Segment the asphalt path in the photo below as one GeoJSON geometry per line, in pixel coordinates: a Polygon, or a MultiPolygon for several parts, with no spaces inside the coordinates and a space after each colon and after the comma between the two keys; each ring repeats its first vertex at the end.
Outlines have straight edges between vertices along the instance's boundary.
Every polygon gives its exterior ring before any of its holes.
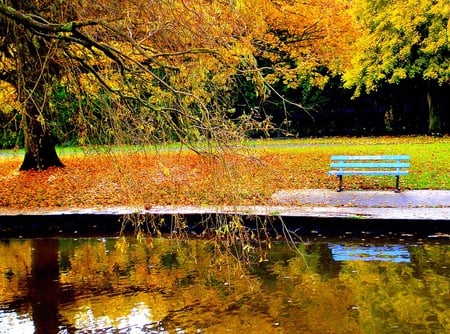
{"type": "Polygon", "coordinates": [[[446,190],[421,190],[405,191],[398,193],[391,191],[344,191],[340,192],[324,189],[311,189],[309,190],[285,190],[277,192],[272,196],[272,200],[276,203],[286,205],[319,206],[344,207],[383,208],[450,208],[450,191],[446,190]]]}
{"type": "Polygon", "coordinates": [[[249,216],[255,215],[262,216],[272,216],[306,218],[346,218],[396,220],[429,220],[450,221],[450,190],[414,190],[397,193],[390,191],[348,191],[338,192],[326,189],[308,189],[306,190],[284,190],[274,193],[270,205],[236,206],[154,206],[146,210],[141,207],[112,207],[54,210],[44,209],[28,210],[24,212],[7,208],[0,208],[0,217],[24,216],[71,215],[108,215],[117,216],[131,214],[158,215],[199,215],[222,214],[235,214],[249,216]]]}
{"type": "Polygon", "coordinates": [[[450,190],[409,190],[398,193],[391,191],[344,191],[340,192],[326,189],[309,189],[305,190],[282,190],[272,195],[272,202],[292,210],[286,210],[285,215],[312,216],[334,218],[349,218],[354,217],[372,219],[407,220],[450,220],[450,190]]]}

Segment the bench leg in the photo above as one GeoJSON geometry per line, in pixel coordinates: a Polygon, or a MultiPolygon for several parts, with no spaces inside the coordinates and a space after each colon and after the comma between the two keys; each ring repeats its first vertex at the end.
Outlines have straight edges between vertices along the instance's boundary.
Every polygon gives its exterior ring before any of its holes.
{"type": "Polygon", "coordinates": [[[395,191],[396,193],[400,193],[401,191],[399,184],[399,175],[396,175],[396,186],[395,191]]]}
{"type": "Polygon", "coordinates": [[[341,192],[343,189],[343,177],[342,175],[338,175],[339,182],[339,186],[338,187],[337,192],[341,192]]]}

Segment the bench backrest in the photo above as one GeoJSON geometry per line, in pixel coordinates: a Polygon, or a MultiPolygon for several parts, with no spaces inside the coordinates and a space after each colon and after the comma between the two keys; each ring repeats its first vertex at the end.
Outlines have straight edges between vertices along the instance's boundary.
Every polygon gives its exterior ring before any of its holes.
{"type": "Polygon", "coordinates": [[[330,168],[338,168],[341,170],[349,168],[370,169],[395,169],[398,171],[403,168],[407,168],[410,167],[410,155],[354,155],[356,156],[348,155],[333,155],[331,158],[330,168]]]}

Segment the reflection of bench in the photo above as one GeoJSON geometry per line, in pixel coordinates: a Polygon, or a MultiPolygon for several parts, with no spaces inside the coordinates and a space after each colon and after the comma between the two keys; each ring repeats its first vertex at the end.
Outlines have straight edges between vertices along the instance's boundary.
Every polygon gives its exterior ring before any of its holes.
{"type": "Polygon", "coordinates": [[[338,191],[342,191],[343,189],[342,179],[344,175],[361,175],[372,176],[391,175],[396,177],[396,186],[395,191],[400,193],[399,180],[400,175],[408,175],[408,170],[404,169],[409,167],[410,155],[382,155],[358,156],[336,155],[331,157],[331,161],[330,165],[331,169],[327,174],[336,175],[339,179],[339,184],[338,191]]]}
{"type": "Polygon", "coordinates": [[[409,262],[411,261],[409,252],[407,246],[401,245],[368,246],[354,245],[350,245],[328,244],[330,251],[331,249],[332,256],[335,261],[384,261],[400,263],[401,262],[409,262]]]}

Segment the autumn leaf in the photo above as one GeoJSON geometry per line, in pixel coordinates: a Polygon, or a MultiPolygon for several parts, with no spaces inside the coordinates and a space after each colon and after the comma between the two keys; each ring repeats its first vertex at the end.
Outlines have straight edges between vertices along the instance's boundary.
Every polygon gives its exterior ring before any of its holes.
{"type": "MultiPolygon", "coordinates": [[[[124,206],[142,207],[148,210],[155,206],[164,205],[257,205],[270,204],[272,194],[281,190],[304,189],[335,189],[337,185],[336,177],[327,175],[330,155],[343,153],[350,154],[381,154],[394,151],[411,155],[411,174],[401,180],[403,188],[424,189],[450,189],[448,154],[449,139],[445,137],[437,139],[429,137],[380,137],[371,139],[345,138],[292,140],[288,146],[286,141],[259,141],[260,148],[245,149],[245,154],[239,151],[223,154],[219,160],[216,156],[198,155],[190,151],[133,153],[64,156],[65,169],[51,168],[45,171],[17,172],[21,157],[0,158],[0,209],[21,211],[41,209],[94,208],[124,206]]],[[[345,178],[346,189],[391,189],[395,183],[391,177],[355,177],[345,178]]]]}

